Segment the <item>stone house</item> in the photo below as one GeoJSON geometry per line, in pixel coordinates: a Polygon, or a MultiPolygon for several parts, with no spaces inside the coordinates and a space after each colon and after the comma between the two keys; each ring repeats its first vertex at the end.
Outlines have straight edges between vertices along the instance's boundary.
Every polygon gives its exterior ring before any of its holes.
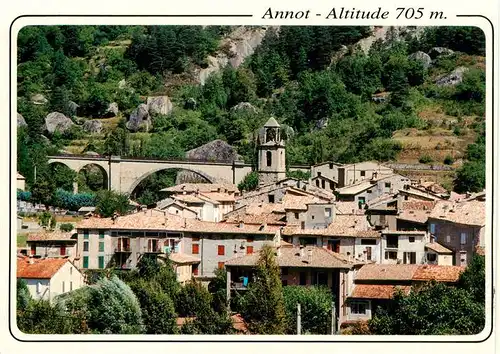
{"type": "Polygon", "coordinates": [[[426,264],[433,264],[450,266],[453,265],[453,252],[445,247],[434,241],[432,236],[431,241],[425,245],[426,255],[426,264]]]}
{"type": "Polygon", "coordinates": [[[92,218],[81,221],[77,226],[78,234],[78,240],[77,253],[80,257],[78,265],[85,269],[99,269],[113,267],[124,269],[130,269],[135,268],[142,257],[147,254],[159,255],[168,254],[181,254],[191,256],[200,260],[199,264],[191,263],[193,276],[204,278],[213,277],[215,269],[223,267],[226,260],[230,258],[236,253],[251,253],[261,248],[263,244],[272,243],[275,239],[280,227],[276,225],[233,223],[221,222],[217,223],[179,217],[155,210],[146,211],[114,218],[92,218]]]}
{"type": "Polygon", "coordinates": [[[63,232],[59,230],[52,231],[42,230],[44,231],[29,234],[27,238],[27,246],[30,250],[29,254],[34,257],[62,258],[66,257],[72,260],[77,256],[76,248],[77,242],[77,235],[76,231],[68,232],[63,232]]]}
{"type": "Polygon", "coordinates": [[[426,263],[426,254],[425,245],[430,241],[429,236],[426,231],[399,231],[383,230],[381,234],[381,245],[380,249],[382,253],[380,259],[382,264],[422,264],[426,263]]]}
{"type": "Polygon", "coordinates": [[[477,247],[485,247],[485,226],[486,222],[485,207],[485,201],[473,201],[453,202],[441,201],[437,203],[428,218],[428,225],[430,234],[434,236],[437,242],[453,252],[454,256],[453,263],[455,265],[466,266],[470,261],[477,247]]]}
{"type": "MultiPolygon", "coordinates": [[[[280,246],[275,248],[276,252],[276,260],[281,270],[281,280],[283,286],[296,285],[306,286],[315,285],[327,286],[335,296],[336,311],[341,319],[345,316],[345,301],[352,288],[355,267],[359,267],[359,263],[351,260],[344,256],[321,247],[313,246],[295,246],[282,242],[280,246]]],[[[253,280],[253,273],[259,258],[259,252],[250,255],[236,256],[226,262],[227,280],[227,295],[229,299],[234,292],[244,292],[253,280]]]]}
{"type": "Polygon", "coordinates": [[[332,162],[326,162],[321,164],[315,165],[311,167],[311,180],[317,177],[324,177],[330,181],[334,181],[336,185],[340,188],[357,184],[363,181],[370,180],[377,176],[393,175],[393,169],[372,161],[363,162],[352,164],[347,164],[343,165],[332,162]]]}
{"type": "Polygon", "coordinates": [[[453,284],[457,283],[460,275],[464,268],[453,266],[405,264],[365,264],[354,274],[354,283],[347,299],[346,304],[346,320],[347,324],[371,319],[378,306],[383,308],[389,305],[396,291],[401,291],[407,295],[413,288],[417,288],[423,284],[432,280],[449,284],[453,284]]]}
{"type": "Polygon", "coordinates": [[[337,197],[337,200],[346,201],[354,201],[358,203],[359,208],[362,208],[367,203],[374,199],[378,198],[386,193],[394,194],[401,190],[406,186],[410,185],[411,181],[407,178],[397,174],[387,175],[379,175],[375,172],[371,180],[364,180],[355,184],[339,188],[334,192],[337,197]]]}
{"type": "Polygon", "coordinates": [[[166,212],[171,215],[176,215],[184,218],[193,219],[197,218],[198,214],[196,210],[190,208],[185,204],[179,201],[172,198],[168,198],[162,200],[157,203],[156,209],[163,211],[167,211],[166,212]]]}
{"type": "Polygon", "coordinates": [[[83,276],[68,258],[46,258],[36,259],[32,257],[17,257],[17,278],[22,279],[26,282],[30,293],[33,299],[51,301],[57,296],[67,292],[72,291],[84,286],[83,276]]]}

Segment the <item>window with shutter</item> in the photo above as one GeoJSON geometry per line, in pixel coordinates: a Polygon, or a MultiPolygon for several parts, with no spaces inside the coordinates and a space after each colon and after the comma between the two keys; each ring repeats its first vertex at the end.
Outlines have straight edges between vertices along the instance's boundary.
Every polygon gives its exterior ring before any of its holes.
{"type": "Polygon", "coordinates": [[[247,246],[247,254],[253,254],[253,246],[247,246]]]}
{"type": "Polygon", "coordinates": [[[192,254],[199,254],[199,245],[197,244],[192,244],[192,254]]]}
{"type": "Polygon", "coordinates": [[[218,245],[218,255],[220,256],[224,256],[225,254],[225,246],[223,245],[218,245]]]}

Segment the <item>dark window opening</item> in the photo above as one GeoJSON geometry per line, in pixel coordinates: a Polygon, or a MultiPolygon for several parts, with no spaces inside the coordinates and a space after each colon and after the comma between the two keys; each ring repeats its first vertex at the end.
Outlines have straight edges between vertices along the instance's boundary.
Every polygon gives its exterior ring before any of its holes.
{"type": "Polygon", "coordinates": [[[299,283],[301,285],[306,285],[306,273],[304,272],[300,272],[300,276],[299,283]]]}
{"type": "Polygon", "coordinates": [[[388,235],[387,238],[387,248],[398,248],[398,236],[396,235],[388,235]]]}
{"type": "Polygon", "coordinates": [[[267,151],[266,154],[266,159],[267,165],[269,168],[272,164],[272,153],[269,151],[267,151]]]}
{"type": "Polygon", "coordinates": [[[416,242],[415,241],[415,237],[410,236],[409,238],[409,242],[412,243],[416,242]]]}
{"type": "Polygon", "coordinates": [[[362,239],[361,241],[361,245],[376,245],[377,241],[376,239],[362,239]]]}
{"type": "Polygon", "coordinates": [[[274,195],[268,195],[268,202],[270,203],[274,203],[275,201],[274,195]]]}
{"type": "Polygon", "coordinates": [[[360,171],[360,175],[361,177],[365,177],[365,171],[360,171]]]}

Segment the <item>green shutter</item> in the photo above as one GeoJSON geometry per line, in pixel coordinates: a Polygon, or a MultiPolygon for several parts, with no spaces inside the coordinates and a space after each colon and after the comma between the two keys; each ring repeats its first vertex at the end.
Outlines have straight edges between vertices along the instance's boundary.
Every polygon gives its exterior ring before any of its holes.
{"type": "Polygon", "coordinates": [[[89,230],[84,230],[84,239],[89,239],[89,230]]]}
{"type": "Polygon", "coordinates": [[[99,237],[100,239],[104,239],[104,230],[100,230],[99,233],[99,237]]]}
{"type": "Polygon", "coordinates": [[[104,242],[99,242],[99,252],[104,252],[104,242]]]}
{"type": "Polygon", "coordinates": [[[84,256],[83,259],[83,268],[86,269],[88,268],[88,256],[84,256]]]}
{"type": "Polygon", "coordinates": [[[98,257],[99,269],[103,269],[104,267],[104,256],[100,256],[98,257]]]}

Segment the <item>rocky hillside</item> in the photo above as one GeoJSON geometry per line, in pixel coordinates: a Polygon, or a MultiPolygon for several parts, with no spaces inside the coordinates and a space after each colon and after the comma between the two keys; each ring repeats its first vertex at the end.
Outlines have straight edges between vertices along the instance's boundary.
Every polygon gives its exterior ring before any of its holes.
{"type": "MultiPolygon", "coordinates": [[[[52,152],[113,154],[161,158],[182,158],[194,152],[202,158],[215,158],[225,154],[229,144],[247,163],[255,161],[254,133],[272,114],[287,128],[287,161],[292,164],[311,164],[329,160],[348,162],[370,159],[411,164],[422,163],[459,167],[470,160],[469,147],[479,143],[484,131],[484,35],[475,28],[359,27],[337,27],[125,26],[46,26],[22,29],[18,39],[18,124],[21,134],[18,139],[24,154],[18,169],[27,176],[28,185],[33,182],[32,164],[38,164],[43,169],[43,155],[52,152]]],[[[455,176],[452,172],[445,178],[450,189],[455,176]]]]}

